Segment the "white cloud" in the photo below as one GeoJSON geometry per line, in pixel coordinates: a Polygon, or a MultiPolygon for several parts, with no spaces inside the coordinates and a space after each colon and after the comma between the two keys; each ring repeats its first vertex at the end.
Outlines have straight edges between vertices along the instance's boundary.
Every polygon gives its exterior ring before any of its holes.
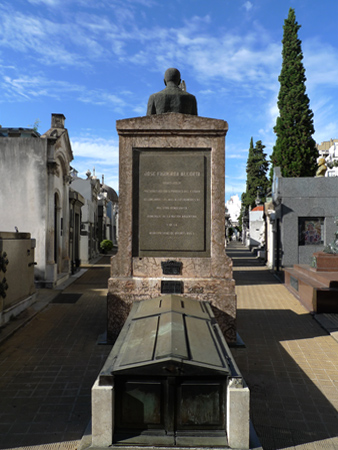
{"type": "Polygon", "coordinates": [[[2,90],[2,102],[12,100],[32,100],[33,98],[44,97],[59,99],[69,96],[76,97],[78,101],[91,104],[111,107],[115,111],[120,113],[129,106],[127,101],[122,97],[124,96],[129,100],[129,93],[125,92],[117,94],[97,89],[91,90],[82,85],[73,84],[66,81],[49,79],[41,75],[34,76],[20,75],[16,77],[11,77],[5,74],[1,82],[0,78],[0,86],[2,90]]]}
{"type": "Polygon", "coordinates": [[[231,174],[231,178],[228,176],[226,176],[225,185],[226,197],[230,197],[232,195],[238,194],[240,198],[241,193],[242,193],[246,191],[246,176],[240,177],[233,177],[231,174]]]}
{"type": "Polygon", "coordinates": [[[54,7],[59,5],[60,1],[58,0],[28,0],[29,2],[30,3],[34,5],[38,5],[42,4],[47,6],[51,6],[54,7]]]}
{"type": "Polygon", "coordinates": [[[247,158],[247,154],[227,154],[226,157],[228,159],[238,159],[236,160],[241,159],[246,160],[247,158]]]}
{"type": "MultiPolygon", "coordinates": [[[[46,64],[88,66],[98,59],[104,60],[115,55],[122,62],[130,62],[136,65],[145,65],[152,64],[155,70],[161,70],[174,62],[183,67],[191,66],[202,80],[220,77],[235,82],[254,81],[269,88],[271,77],[280,61],[280,46],[267,41],[261,29],[249,32],[241,36],[232,32],[217,36],[209,34],[210,16],[194,17],[184,23],[184,26],[163,28],[156,26],[152,28],[140,28],[132,18],[122,23],[103,16],[81,12],[73,17],[64,15],[53,20],[26,14],[15,13],[14,10],[0,6],[0,31],[0,46],[9,47],[16,51],[35,54],[46,64]]],[[[53,3],[57,0],[47,0],[53,3]]]]}
{"type": "MultiPolygon", "coordinates": [[[[231,31],[225,29],[211,30],[211,16],[193,17],[181,26],[171,27],[141,27],[135,15],[135,5],[149,6],[148,0],[85,0],[81,12],[69,16],[65,11],[49,20],[38,15],[16,13],[8,4],[0,7],[0,47],[9,47],[15,52],[20,52],[34,64],[36,58],[48,65],[86,67],[93,67],[99,61],[106,61],[110,58],[117,65],[132,71],[133,66],[147,66],[147,70],[162,73],[164,69],[175,64],[180,68],[184,79],[184,69],[192,72],[195,79],[206,87],[199,91],[202,100],[216,96],[235,98],[237,102],[247,100],[247,110],[244,114],[249,115],[249,98],[259,99],[259,113],[264,124],[259,125],[259,134],[270,142],[274,141],[269,133],[273,127],[278,113],[277,105],[278,77],[281,67],[281,44],[272,40],[268,32],[258,23],[254,22],[249,30],[231,31]],[[93,14],[88,14],[88,8],[96,8],[101,4],[115,12],[113,17],[96,9],[93,14]],[[113,20],[118,14],[120,19],[113,20]]],[[[13,67],[7,70],[0,66],[3,77],[0,83],[3,92],[2,101],[8,101],[12,98],[24,100],[48,96],[57,99],[71,97],[81,102],[107,106],[117,112],[122,113],[127,110],[143,115],[145,108],[140,99],[132,98],[120,91],[110,91],[106,89],[89,89],[84,86],[49,78],[40,74],[33,77],[27,75],[29,69],[24,73],[26,65],[22,65],[20,74],[13,76],[13,67]]],[[[316,89],[326,86],[338,87],[338,52],[336,48],[324,44],[314,37],[304,43],[304,62],[308,79],[309,98],[318,104],[316,89]]],[[[320,120],[321,108],[314,107],[316,123],[323,130],[331,124],[331,129],[335,124],[335,120],[320,120]]],[[[56,5],[59,0],[29,0],[36,4],[56,5]]],[[[253,2],[248,1],[242,4],[249,12],[253,7],[253,2]]],[[[78,5],[81,0],[68,0],[78,5]]],[[[335,97],[332,93],[332,103],[335,97]]]]}
{"type": "Polygon", "coordinates": [[[312,109],[314,113],[314,120],[315,132],[314,136],[313,136],[317,143],[328,140],[332,138],[338,138],[338,105],[336,105],[336,99],[329,95],[320,95],[320,97],[311,104],[313,104],[312,109]]]}
{"type": "Polygon", "coordinates": [[[338,87],[338,49],[333,47],[327,43],[323,43],[317,38],[313,38],[305,41],[303,44],[303,50],[304,58],[303,62],[306,70],[307,86],[310,90],[313,87],[322,85],[329,86],[338,87]]]}
{"type": "Polygon", "coordinates": [[[118,142],[114,139],[106,139],[98,137],[84,137],[76,138],[71,138],[72,149],[74,157],[89,158],[93,158],[94,154],[96,159],[102,163],[106,163],[109,165],[118,165],[118,142]]]}
{"type": "Polygon", "coordinates": [[[253,7],[253,5],[250,1],[246,1],[243,5],[243,7],[247,10],[245,11],[250,11],[253,7]]]}
{"type": "MultiPolygon", "coordinates": [[[[216,80],[222,80],[239,84],[243,92],[275,89],[275,83],[281,63],[281,45],[267,40],[266,35],[258,30],[241,35],[230,32],[217,36],[209,34],[202,26],[198,27],[194,23],[182,28],[137,30],[137,38],[145,44],[133,54],[125,55],[121,60],[144,66],[152,64],[155,70],[161,71],[166,67],[175,64],[181,68],[187,67],[192,68],[201,82],[209,84],[208,90],[212,90],[209,85],[216,80]]],[[[134,39],[131,35],[128,39],[134,39]]]]}
{"type": "Polygon", "coordinates": [[[13,76],[3,75],[2,82],[0,79],[0,84],[2,91],[3,100],[2,101],[11,99],[16,100],[29,100],[33,98],[46,96],[50,98],[60,98],[61,93],[77,92],[85,90],[85,88],[64,81],[48,79],[41,75],[31,76],[23,75],[13,76]]]}
{"type": "Polygon", "coordinates": [[[28,55],[37,56],[40,61],[47,65],[54,65],[79,66],[88,67],[88,63],[87,59],[83,53],[83,48],[90,54],[92,59],[104,55],[104,51],[95,40],[90,39],[83,29],[70,21],[63,23],[32,15],[19,13],[8,7],[0,5],[0,47],[5,47],[10,48],[16,52],[24,53],[26,58],[28,55]]]}
{"type": "Polygon", "coordinates": [[[102,175],[104,176],[105,183],[117,191],[118,191],[118,142],[114,139],[106,139],[99,137],[92,136],[90,137],[76,137],[71,139],[71,142],[74,158],[71,164],[79,173],[80,177],[86,178],[86,173],[88,169],[92,172],[94,168],[97,177],[101,179],[102,175]]]}

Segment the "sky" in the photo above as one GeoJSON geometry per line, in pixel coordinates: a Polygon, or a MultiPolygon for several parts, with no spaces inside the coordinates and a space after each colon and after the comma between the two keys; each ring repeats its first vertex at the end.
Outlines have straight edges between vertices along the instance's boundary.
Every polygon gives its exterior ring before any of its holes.
{"type": "Polygon", "coordinates": [[[163,76],[168,67],[178,67],[189,91],[197,97],[199,116],[227,120],[229,127],[226,142],[226,200],[245,191],[247,157],[251,137],[256,141],[261,140],[269,157],[276,139],[273,130],[278,113],[277,102],[279,87],[278,77],[281,69],[283,26],[290,7],[295,9],[297,22],[301,25],[298,36],[301,40],[307,79],[306,87],[314,117],[315,133],[314,138],[318,143],[338,136],[338,0],[331,0],[153,0],[0,0],[0,124],[4,127],[32,127],[36,124],[41,135],[49,129],[52,113],[64,113],[75,159],[70,163],[84,179],[88,169],[95,174],[118,192],[118,136],[116,130],[116,120],[146,115],[147,102],[150,94],[164,89],[163,76]]]}

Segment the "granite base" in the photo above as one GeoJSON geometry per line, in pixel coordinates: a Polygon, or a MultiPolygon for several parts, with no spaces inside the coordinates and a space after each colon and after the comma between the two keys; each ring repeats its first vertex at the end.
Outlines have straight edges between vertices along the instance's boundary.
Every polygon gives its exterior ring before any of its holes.
{"type": "MultiPolygon", "coordinates": [[[[110,278],[108,284],[108,291],[107,302],[108,312],[107,335],[108,340],[114,342],[123,326],[130,312],[133,302],[157,297],[161,295],[161,282],[164,278],[155,278],[127,277],[125,278],[110,278]]],[[[236,296],[234,292],[235,283],[234,280],[223,279],[179,278],[183,285],[182,296],[194,298],[200,301],[207,301],[212,305],[213,311],[222,332],[226,340],[230,344],[236,343],[236,296]]],[[[171,279],[166,278],[167,281],[171,279]]]]}

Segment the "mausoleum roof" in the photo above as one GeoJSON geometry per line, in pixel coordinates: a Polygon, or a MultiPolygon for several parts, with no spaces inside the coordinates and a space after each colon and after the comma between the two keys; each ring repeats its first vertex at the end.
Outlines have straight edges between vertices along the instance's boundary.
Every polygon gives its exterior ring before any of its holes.
{"type": "Polygon", "coordinates": [[[118,201],[118,196],[115,190],[109,186],[103,183],[102,188],[108,195],[108,199],[112,201],[113,202],[117,203],[118,201]]]}
{"type": "Polygon", "coordinates": [[[177,295],[171,294],[135,303],[128,319],[100,376],[133,374],[159,376],[163,375],[186,376],[193,374],[199,376],[213,375],[222,376],[229,376],[230,370],[224,351],[226,344],[221,332],[217,324],[209,303],[177,295]]]}
{"type": "Polygon", "coordinates": [[[0,137],[40,137],[40,133],[38,133],[35,129],[31,128],[25,128],[17,127],[19,128],[12,127],[6,128],[0,127],[0,137]]]}

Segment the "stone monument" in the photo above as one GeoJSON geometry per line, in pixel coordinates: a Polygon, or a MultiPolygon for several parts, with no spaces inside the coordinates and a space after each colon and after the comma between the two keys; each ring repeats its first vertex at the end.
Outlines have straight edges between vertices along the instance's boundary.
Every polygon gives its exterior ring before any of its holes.
{"type": "Polygon", "coordinates": [[[127,317],[134,302],[169,294],[176,294],[210,302],[219,325],[228,343],[236,342],[236,306],[235,283],[232,276],[232,262],[225,252],[225,141],[228,125],[226,121],[197,116],[197,106],[195,97],[179,88],[180,75],[177,69],[167,69],[165,76],[166,88],[158,93],[150,95],[147,116],[120,120],[116,124],[119,137],[119,238],[118,253],[111,259],[111,275],[108,286],[108,315],[107,340],[115,341],[127,317]]]}

